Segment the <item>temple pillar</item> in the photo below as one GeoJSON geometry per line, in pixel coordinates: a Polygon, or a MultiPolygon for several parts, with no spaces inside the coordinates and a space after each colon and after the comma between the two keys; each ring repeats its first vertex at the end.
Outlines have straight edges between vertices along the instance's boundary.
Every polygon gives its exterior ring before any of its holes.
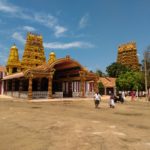
{"type": "Polygon", "coordinates": [[[48,99],[51,99],[52,97],[52,77],[48,77],[48,99]]]}
{"type": "Polygon", "coordinates": [[[53,77],[55,70],[54,68],[53,70],[51,70],[50,74],[49,72],[48,81],[48,99],[51,99],[52,97],[52,83],[53,77]]]}
{"type": "Polygon", "coordinates": [[[16,80],[12,79],[12,85],[11,96],[13,96],[13,93],[15,89],[15,81],[16,80]]]}
{"type": "Polygon", "coordinates": [[[19,82],[19,99],[21,94],[23,88],[22,85],[22,79],[20,79],[19,82]]]}
{"type": "Polygon", "coordinates": [[[32,77],[29,77],[29,81],[28,90],[28,99],[31,100],[32,98],[32,77]]]}
{"type": "Polygon", "coordinates": [[[80,71],[80,75],[81,87],[81,93],[82,91],[81,97],[85,97],[85,83],[86,77],[85,79],[86,73],[85,71],[80,71]]]}
{"type": "Polygon", "coordinates": [[[80,97],[85,97],[85,81],[82,77],[81,80],[81,88],[82,96],[80,97]]]}

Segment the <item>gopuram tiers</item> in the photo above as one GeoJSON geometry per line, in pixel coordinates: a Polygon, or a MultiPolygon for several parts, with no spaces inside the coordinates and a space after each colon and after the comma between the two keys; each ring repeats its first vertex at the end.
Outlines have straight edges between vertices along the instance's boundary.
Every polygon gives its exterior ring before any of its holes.
{"type": "Polygon", "coordinates": [[[136,44],[135,42],[131,42],[129,43],[120,45],[118,48],[118,53],[117,62],[127,66],[134,70],[139,70],[139,63],[137,55],[137,51],[136,44]]]}
{"type": "Polygon", "coordinates": [[[16,72],[20,72],[21,66],[20,60],[19,59],[18,50],[15,44],[10,48],[10,53],[8,59],[6,67],[8,74],[11,74],[16,72]]]}
{"type": "Polygon", "coordinates": [[[45,57],[43,43],[43,39],[41,35],[37,35],[32,33],[28,33],[27,36],[24,52],[21,63],[21,70],[24,71],[28,69],[36,67],[45,63],[46,63],[46,59],[45,57]]]}

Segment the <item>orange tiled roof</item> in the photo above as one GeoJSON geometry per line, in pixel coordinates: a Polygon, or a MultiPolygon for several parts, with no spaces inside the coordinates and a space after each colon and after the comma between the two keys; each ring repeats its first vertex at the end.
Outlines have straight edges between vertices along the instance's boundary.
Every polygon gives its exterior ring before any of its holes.
{"type": "Polygon", "coordinates": [[[116,83],[116,78],[106,77],[99,77],[98,83],[99,82],[103,82],[101,83],[105,86],[103,87],[115,87],[116,86],[115,81],[116,83]]]}

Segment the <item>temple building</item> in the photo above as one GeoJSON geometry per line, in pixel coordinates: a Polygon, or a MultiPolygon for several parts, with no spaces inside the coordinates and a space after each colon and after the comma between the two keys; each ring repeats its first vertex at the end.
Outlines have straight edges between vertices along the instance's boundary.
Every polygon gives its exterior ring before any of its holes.
{"type": "Polygon", "coordinates": [[[15,45],[10,48],[10,53],[6,67],[7,69],[8,75],[3,78],[4,86],[5,84],[5,89],[4,94],[9,95],[14,97],[30,99],[39,98],[47,98],[49,99],[57,97],[59,98],[68,97],[89,97],[93,96],[93,92],[98,90],[97,83],[99,78],[95,74],[90,72],[78,62],[67,55],[66,57],[62,58],[57,58],[54,52],[50,52],[49,58],[47,62],[45,57],[42,36],[40,35],[36,35],[28,32],[25,47],[22,59],[23,60],[19,61],[18,53],[18,49],[15,45]]]}
{"type": "Polygon", "coordinates": [[[104,95],[110,95],[110,93],[114,93],[116,96],[116,91],[117,93],[116,88],[116,78],[108,77],[99,77],[98,83],[102,83],[103,86],[101,90],[101,94],[104,95]]]}
{"type": "Polygon", "coordinates": [[[117,62],[127,66],[136,71],[137,71],[141,68],[139,68],[139,63],[137,53],[136,43],[135,42],[131,42],[129,43],[120,45],[118,48],[118,53],[117,62]]]}

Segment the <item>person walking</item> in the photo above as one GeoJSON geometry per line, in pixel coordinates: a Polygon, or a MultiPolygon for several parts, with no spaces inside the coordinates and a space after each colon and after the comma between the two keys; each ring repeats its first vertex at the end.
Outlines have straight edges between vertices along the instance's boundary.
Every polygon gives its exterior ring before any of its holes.
{"type": "Polygon", "coordinates": [[[121,96],[121,102],[122,104],[125,100],[125,93],[126,92],[122,91],[121,96]]]}
{"type": "Polygon", "coordinates": [[[110,108],[115,108],[114,96],[113,92],[110,96],[110,97],[109,101],[110,99],[109,104],[110,108]]]}
{"type": "Polygon", "coordinates": [[[95,108],[98,108],[99,105],[101,100],[101,96],[97,91],[94,95],[95,108]]]}

